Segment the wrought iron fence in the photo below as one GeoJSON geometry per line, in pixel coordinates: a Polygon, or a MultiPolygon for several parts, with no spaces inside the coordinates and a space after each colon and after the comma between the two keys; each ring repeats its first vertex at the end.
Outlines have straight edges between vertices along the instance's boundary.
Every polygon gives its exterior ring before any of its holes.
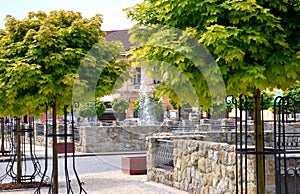
{"type": "Polygon", "coordinates": [[[196,126],[171,126],[170,129],[172,132],[194,132],[196,128],[196,126]]]}
{"type": "Polygon", "coordinates": [[[276,177],[279,179],[277,181],[278,185],[277,186],[277,193],[300,194],[300,155],[286,155],[286,157],[283,157],[279,160],[278,161],[277,166],[281,166],[280,167],[277,172],[278,175],[281,175],[276,177]]]}
{"type": "MultiPolygon", "coordinates": [[[[47,122],[46,122],[45,141],[45,161],[49,160],[48,159],[48,144],[49,140],[48,139],[52,138],[52,142],[57,142],[57,138],[61,138],[63,142],[64,146],[64,166],[66,190],[66,193],[75,193],[73,189],[74,184],[71,184],[71,182],[69,172],[72,169],[76,177],[75,185],[77,181],[78,187],[77,189],[79,194],[84,193],[84,194],[88,193],[84,190],[83,185],[84,183],[80,181],[77,171],[76,167],[75,154],[75,130],[74,121],[73,106],[71,106],[71,122],[72,128],[71,126],[71,131],[68,131],[67,123],[67,113],[68,107],[66,104],[64,107],[64,119],[63,130],[59,131],[49,131],[47,122]],[[72,153],[71,157],[72,161],[70,167],[68,160],[68,150],[67,146],[70,142],[72,146],[72,153]]],[[[48,183],[49,179],[46,174],[47,174],[48,168],[48,164],[46,161],[45,166],[45,168],[39,185],[37,189],[36,189],[34,193],[36,194],[40,194],[43,183],[47,181],[48,183]]],[[[59,177],[54,177],[54,166],[53,164],[52,173],[52,177],[51,177],[49,186],[48,193],[51,193],[54,187],[55,178],[57,179],[59,177]]],[[[46,105],[46,121],[47,121],[48,105],[46,105]]],[[[53,154],[54,152],[54,145],[53,147],[53,154]]],[[[59,185],[55,185],[56,187],[59,185]]],[[[75,106],[77,106],[76,103],[75,106]]],[[[53,162],[54,164],[54,159],[53,162]]],[[[59,188],[54,188],[57,189],[59,188]]]]}
{"type": "MultiPolygon", "coordinates": [[[[12,182],[24,183],[25,182],[35,182],[37,178],[42,176],[41,166],[35,152],[35,139],[33,125],[34,127],[34,119],[32,118],[29,119],[29,123],[27,126],[20,123],[20,118],[15,117],[10,124],[6,124],[6,128],[10,138],[9,138],[8,142],[12,142],[11,150],[7,156],[9,157],[7,165],[5,169],[5,173],[0,176],[0,183],[1,183],[10,178],[12,179],[12,182]]],[[[2,122],[2,127],[4,126],[2,122]]]]}
{"type": "Polygon", "coordinates": [[[173,160],[174,156],[173,151],[173,141],[169,140],[158,139],[157,142],[158,143],[157,150],[154,157],[155,161],[155,167],[157,168],[161,168],[169,170],[174,170],[174,164],[173,160]]]}
{"type": "Polygon", "coordinates": [[[10,123],[6,123],[4,122],[4,118],[0,118],[0,143],[1,141],[0,148],[0,154],[2,155],[6,155],[11,154],[11,153],[13,150],[13,146],[14,142],[13,141],[12,124],[10,123]]]}
{"type": "MultiPolygon", "coordinates": [[[[287,124],[291,122],[288,118],[288,114],[295,114],[290,110],[295,110],[295,105],[299,103],[293,99],[278,96],[274,100],[274,119],[273,124],[274,144],[270,147],[264,146],[264,127],[265,129],[263,111],[257,108],[255,118],[261,117],[261,123],[258,122],[254,123],[255,127],[254,131],[255,135],[254,142],[248,134],[251,130],[247,124],[248,122],[247,111],[249,111],[249,105],[252,103],[247,96],[242,95],[236,99],[229,95],[226,100],[227,104],[233,105],[234,107],[236,118],[235,117],[236,131],[236,148],[237,146],[236,155],[237,153],[236,162],[237,163],[236,170],[236,193],[248,193],[248,183],[252,175],[248,173],[248,159],[250,156],[254,156],[256,161],[256,183],[257,187],[256,192],[260,193],[260,188],[266,184],[266,171],[265,167],[270,164],[266,162],[266,156],[274,156],[275,172],[275,182],[276,194],[286,193],[284,194],[293,194],[300,193],[300,131],[296,130],[292,131],[288,129],[287,124]],[[260,132],[261,134],[262,141],[261,149],[258,145],[258,139],[260,132]],[[263,164],[258,164],[258,159],[263,157],[263,164]],[[263,170],[263,176],[257,172],[263,170]],[[239,115],[237,109],[242,110],[239,115]],[[257,129],[261,127],[261,132],[257,129]],[[241,120],[244,116],[245,120],[241,120]],[[251,144],[252,141],[255,145],[251,144]]],[[[263,96],[253,99],[258,103],[260,98],[261,107],[264,106],[263,96]]],[[[293,123],[297,120],[293,119],[293,123]]]]}

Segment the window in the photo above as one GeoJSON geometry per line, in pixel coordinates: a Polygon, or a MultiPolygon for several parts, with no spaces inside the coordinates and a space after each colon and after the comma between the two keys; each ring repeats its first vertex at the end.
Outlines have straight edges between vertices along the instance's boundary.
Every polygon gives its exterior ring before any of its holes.
{"type": "Polygon", "coordinates": [[[134,84],[140,84],[141,80],[141,67],[136,67],[136,73],[134,77],[134,84]]]}

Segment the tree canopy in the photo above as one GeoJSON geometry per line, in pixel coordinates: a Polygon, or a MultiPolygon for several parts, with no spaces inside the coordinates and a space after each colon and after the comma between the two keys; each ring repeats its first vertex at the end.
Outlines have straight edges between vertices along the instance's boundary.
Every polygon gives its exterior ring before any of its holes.
{"type": "Polygon", "coordinates": [[[298,102],[300,102],[300,84],[297,84],[296,86],[288,88],[288,89],[283,92],[283,96],[286,97],[292,98],[296,100],[298,102]]]}
{"type": "Polygon", "coordinates": [[[78,111],[77,109],[79,115],[82,117],[87,118],[91,117],[96,116],[95,106],[95,102],[90,102],[85,104],[84,104],[80,106],[79,105],[78,111]]]}
{"type": "Polygon", "coordinates": [[[123,98],[119,97],[115,98],[114,98],[111,103],[112,107],[112,109],[118,113],[126,113],[124,112],[128,109],[129,105],[129,102],[123,98]]]}
{"type": "Polygon", "coordinates": [[[300,84],[297,84],[296,86],[289,88],[283,92],[283,96],[287,98],[286,100],[289,100],[289,109],[293,109],[295,110],[290,110],[291,112],[295,111],[299,112],[300,108],[300,84]]]}
{"type": "MultiPolygon", "coordinates": [[[[161,79],[161,86],[156,88],[162,91],[177,102],[185,97],[182,93],[192,96],[198,105],[203,105],[204,109],[208,109],[219,102],[219,97],[224,100],[227,93],[236,96],[240,94],[248,95],[253,94],[253,102],[255,141],[255,150],[259,152],[263,151],[262,125],[260,111],[260,95],[263,90],[276,88],[283,89],[296,85],[300,78],[299,58],[300,33],[300,4],[299,0],[274,0],[270,1],[260,0],[237,1],[233,0],[204,0],[200,1],[180,0],[143,0],[145,1],[127,10],[128,17],[138,22],[137,27],[132,29],[132,39],[138,46],[133,49],[133,57],[140,60],[151,61],[155,64],[156,72],[161,73],[160,78],[172,77],[168,79],[161,79]],[[213,67],[214,63],[206,52],[199,44],[205,46],[214,58],[218,68],[213,67]],[[184,90],[181,89],[187,86],[192,87],[184,90]],[[141,30],[140,26],[145,27],[141,30]]],[[[257,159],[257,188],[259,193],[265,193],[264,170],[263,156],[259,155],[257,159]]]]}
{"type": "MultiPolygon", "coordinates": [[[[227,93],[235,95],[252,93],[256,90],[262,90],[276,88],[284,89],[297,83],[300,74],[299,55],[300,36],[299,32],[300,22],[300,4],[299,0],[277,1],[267,1],[263,0],[249,1],[215,0],[194,1],[184,0],[169,1],[157,0],[147,0],[126,10],[128,17],[138,22],[137,26],[132,29],[132,41],[139,45],[133,49],[133,57],[147,61],[161,61],[156,66],[163,79],[167,66],[172,66],[173,70],[171,74],[173,81],[166,82],[161,81],[161,86],[157,88],[178,101],[178,93],[174,87],[178,78],[177,82],[189,80],[197,95],[199,104],[210,106],[211,91],[214,84],[208,85],[212,81],[213,71],[209,72],[212,76],[203,76],[203,72],[199,71],[199,64],[192,60],[188,53],[193,53],[197,47],[196,43],[203,44],[213,56],[222,75],[227,93]],[[186,78],[181,77],[174,74],[174,69],[184,74],[186,78]]],[[[207,67],[212,63],[208,58],[202,57],[207,67]]]]}
{"type": "Polygon", "coordinates": [[[72,103],[74,83],[81,83],[81,85],[88,85],[91,80],[89,74],[79,74],[79,67],[84,66],[90,71],[100,65],[103,73],[95,78],[97,83],[94,89],[95,94],[100,96],[111,92],[114,85],[113,81],[119,76],[126,67],[125,63],[118,63],[115,59],[118,54],[113,56],[109,55],[110,58],[106,58],[105,65],[101,64],[101,59],[108,55],[112,47],[116,50],[122,50],[121,44],[109,43],[105,42],[103,37],[105,33],[100,30],[102,19],[102,15],[96,15],[90,18],[83,18],[80,13],[71,11],[52,11],[48,14],[39,10],[37,13],[29,12],[27,18],[18,20],[9,14],[5,19],[6,23],[4,29],[0,31],[0,84],[1,114],[6,115],[11,114],[19,115],[24,114],[28,111],[39,114],[44,103],[56,102],[58,106],[57,110],[62,109],[63,105],[68,105],[72,103]],[[97,56],[91,54],[91,49],[98,52],[97,56]],[[87,59],[93,60],[87,65],[87,59]],[[99,45],[99,40],[106,44],[99,45]]]}
{"type": "Polygon", "coordinates": [[[96,115],[99,116],[103,115],[104,111],[105,113],[106,107],[105,105],[101,100],[97,99],[96,98],[95,103],[94,107],[95,105],[96,115]]]}
{"type": "MultiPolygon", "coordinates": [[[[138,46],[133,49],[133,57],[140,60],[153,61],[157,71],[164,78],[170,77],[171,79],[161,79],[161,86],[156,88],[171,97],[175,102],[182,101],[184,97],[194,98],[194,101],[206,109],[218,103],[220,97],[224,100],[227,93],[235,96],[253,94],[253,102],[255,129],[255,150],[259,152],[263,151],[262,125],[260,111],[260,94],[262,90],[283,89],[296,85],[300,78],[299,46],[300,42],[300,0],[287,0],[283,1],[271,0],[250,0],[246,1],[226,0],[203,0],[199,1],[181,0],[143,0],[145,1],[126,10],[128,17],[137,21],[137,26],[132,29],[132,39],[138,46]],[[207,53],[205,49],[201,49],[201,44],[206,47],[217,63],[217,69],[207,53]],[[188,85],[191,89],[181,90],[188,85]],[[218,78],[221,74],[222,79],[218,78]]],[[[257,159],[257,188],[259,193],[264,193],[264,169],[263,156],[259,155],[257,159]]]]}

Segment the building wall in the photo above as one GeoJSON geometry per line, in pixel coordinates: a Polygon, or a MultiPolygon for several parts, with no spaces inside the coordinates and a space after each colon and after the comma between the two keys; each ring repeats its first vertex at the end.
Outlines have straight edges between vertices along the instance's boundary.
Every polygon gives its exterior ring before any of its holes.
{"type": "Polygon", "coordinates": [[[135,84],[133,80],[134,80],[134,74],[136,73],[135,68],[132,68],[131,70],[132,78],[125,82],[122,86],[122,87],[116,90],[116,93],[120,94],[121,97],[128,100],[130,103],[129,107],[127,111],[126,118],[133,118],[134,116],[133,105],[136,100],[140,97],[140,88],[142,83],[149,96],[151,96],[155,95],[155,90],[156,84],[154,84],[153,79],[152,79],[146,74],[146,70],[145,68],[141,68],[141,80],[140,82],[135,84]]]}
{"type": "MultiPolygon", "coordinates": [[[[126,118],[133,118],[134,116],[133,107],[133,103],[139,98],[140,84],[142,82],[145,86],[150,95],[155,95],[155,89],[158,84],[154,84],[154,80],[148,75],[147,76],[146,69],[142,67],[141,68],[141,78],[140,83],[134,83],[134,75],[136,72],[136,68],[132,66],[131,70],[132,78],[125,82],[121,87],[117,89],[115,93],[119,94],[121,97],[129,101],[130,103],[129,107],[126,114],[126,118]]],[[[126,55],[126,53],[131,47],[136,45],[133,44],[129,41],[130,37],[130,35],[127,30],[115,30],[111,31],[107,31],[105,37],[107,41],[120,41],[123,45],[123,49],[124,49],[121,53],[121,58],[120,56],[119,60],[124,60],[128,62],[128,55],[126,55]]],[[[172,108],[166,97],[163,97],[164,106],[164,110],[171,110],[172,108]]]]}

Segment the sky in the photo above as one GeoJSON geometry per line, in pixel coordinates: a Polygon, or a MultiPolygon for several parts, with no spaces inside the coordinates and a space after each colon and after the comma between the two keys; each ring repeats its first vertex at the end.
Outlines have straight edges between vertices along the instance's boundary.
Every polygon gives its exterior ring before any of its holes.
{"type": "Polygon", "coordinates": [[[32,11],[35,12],[40,10],[47,13],[53,10],[68,10],[72,11],[81,12],[83,17],[89,18],[97,14],[103,15],[103,23],[101,29],[106,31],[111,30],[116,30],[129,29],[134,23],[127,19],[125,14],[121,9],[133,6],[137,3],[140,3],[144,0],[0,0],[0,29],[4,29],[4,19],[7,14],[11,15],[17,19],[22,19],[27,17],[27,13],[32,11]]]}

